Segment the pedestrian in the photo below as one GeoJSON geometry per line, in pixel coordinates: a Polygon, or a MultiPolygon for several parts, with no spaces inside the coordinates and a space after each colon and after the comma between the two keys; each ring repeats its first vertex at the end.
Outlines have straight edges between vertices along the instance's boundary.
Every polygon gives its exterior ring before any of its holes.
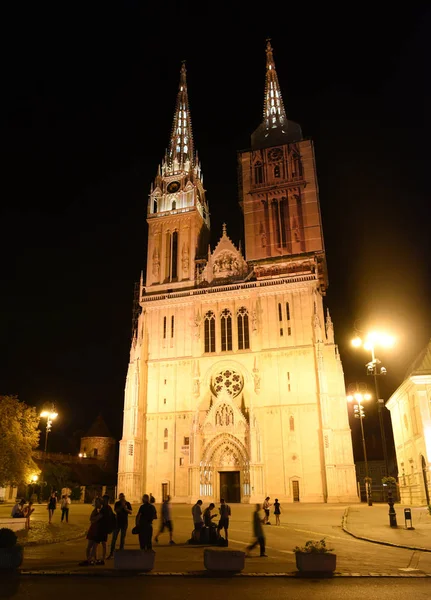
{"type": "Polygon", "coordinates": [[[57,505],[57,501],[56,492],[52,490],[50,497],[48,501],[47,506],[49,517],[49,524],[51,524],[52,518],[56,509],[57,505]]]}
{"type": "Polygon", "coordinates": [[[115,551],[115,548],[118,535],[120,532],[120,550],[124,549],[125,538],[128,526],[128,515],[132,513],[132,508],[130,503],[126,501],[124,493],[119,493],[119,499],[114,506],[114,511],[116,515],[116,526],[112,534],[110,552],[106,559],[111,559],[115,551]]]}
{"type": "Polygon", "coordinates": [[[62,512],[61,518],[61,522],[65,521],[64,520],[65,518],[66,523],[68,523],[69,507],[71,503],[71,501],[68,495],[64,494],[61,499],[60,503],[60,507],[62,512]]]}
{"type": "Polygon", "coordinates": [[[152,542],[153,528],[152,524],[153,520],[157,519],[157,512],[154,503],[150,503],[150,498],[148,494],[144,494],[142,498],[142,504],[139,509],[136,519],[136,524],[139,534],[139,538],[140,548],[144,550],[152,550],[152,542]]]}
{"type": "Polygon", "coordinates": [[[14,518],[23,518],[24,516],[24,510],[25,500],[23,499],[19,499],[13,507],[11,513],[11,517],[14,518]]]}
{"type": "Polygon", "coordinates": [[[246,548],[247,554],[252,550],[259,544],[260,548],[260,557],[267,557],[267,554],[265,552],[265,538],[263,529],[262,525],[264,522],[264,518],[262,518],[260,513],[261,505],[257,503],[253,515],[253,530],[255,541],[246,548]]]}
{"type": "Polygon", "coordinates": [[[192,508],[192,512],[194,527],[194,531],[193,533],[195,542],[200,542],[201,531],[204,524],[202,514],[202,501],[200,498],[192,508]]]}
{"type": "Polygon", "coordinates": [[[276,497],[274,504],[274,513],[276,520],[276,525],[280,525],[280,515],[281,513],[280,508],[280,504],[277,498],[276,497]]]}
{"type": "Polygon", "coordinates": [[[34,512],[33,503],[32,501],[28,501],[30,502],[24,507],[23,511],[23,515],[26,519],[26,528],[30,530],[30,518],[32,513],[34,512]]]}
{"type": "Polygon", "coordinates": [[[170,500],[170,496],[168,494],[162,504],[161,515],[161,523],[159,531],[155,538],[155,542],[158,543],[158,536],[164,532],[165,526],[168,530],[170,539],[169,544],[174,546],[175,542],[173,540],[173,525],[172,520],[170,500]]]}
{"type": "Polygon", "coordinates": [[[90,526],[87,533],[86,540],[87,538],[86,559],[77,564],[80,566],[87,566],[94,565],[97,560],[97,551],[99,543],[98,538],[98,526],[102,516],[101,511],[103,504],[102,498],[97,497],[94,502],[94,508],[90,516],[90,526]]]}
{"type": "Polygon", "coordinates": [[[263,504],[263,508],[265,515],[264,520],[264,524],[268,525],[272,524],[269,522],[270,512],[270,506],[273,505],[269,502],[270,498],[271,497],[266,497],[264,502],[263,504]]]}
{"type": "Polygon", "coordinates": [[[223,497],[220,501],[221,504],[219,510],[220,515],[220,519],[218,524],[217,529],[219,536],[221,530],[224,529],[225,538],[227,547],[228,543],[228,536],[229,518],[231,515],[231,511],[230,506],[224,501],[223,497]]]}
{"type": "Polygon", "coordinates": [[[102,498],[102,505],[99,513],[101,516],[97,524],[97,530],[96,541],[102,545],[102,558],[94,560],[96,565],[104,565],[105,563],[107,544],[107,536],[114,531],[116,527],[116,517],[109,503],[109,495],[105,494],[102,498]]]}

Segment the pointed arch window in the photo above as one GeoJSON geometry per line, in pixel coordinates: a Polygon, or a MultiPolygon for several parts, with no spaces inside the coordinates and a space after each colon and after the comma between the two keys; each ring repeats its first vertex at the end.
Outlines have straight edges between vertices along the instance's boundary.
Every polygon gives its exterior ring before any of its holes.
{"type": "Polygon", "coordinates": [[[228,309],[224,309],[221,314],[221,351],[232,351],[232,314],[228,309]]]}
{"type": "Polygon", "coordinates": [[[164,438],[168,438],[168,430],[166,427],[164,430],[164,438]]]}
{"type": "Polygon", "coordinates": [[[294,417],[292,416],[290,416],[289,421],[289,428],[292,433],[295,429],[295,426],[294,417]]]}
{"type": "Polygon", "coordinates": [[[209,311],[205,314],[204,321],[204,341],[205,353],[215,352],[215,315],[213,311],[209,311]]]}
{"type": "Polygon", "coordinates": [[[262,163],[258,162],[255,165],[254,170],[255,180],[255,184],[259,184],[263,183],[263,167],[262,163]]]}
{"type": "Polygon", "coordinates": [[[167,321],[167,318],[168,317],[164,316],[163,321],[163,339],[166,339],[167,321]]]}
{"type": "Polygon", "coordinates": [[[158,203],[156,198],[154,198],[153,201],[153,213],[157,213],[158,207],[158,203]]]}
{"type": "Polygon", "coordinates": [[[176,210],[176,202],[174,199],[172,202],[172,210],[176,210]]]}
{"type": "Polygon", "coordinates": [[[170,280],[171,255],[171,232],[168,231],[166,234],[166,238],[165,242],[166,246],[166,251],[165,270],[165,276],[168,281],[170,280]]]}
{"type": "Polygon", "coordinates": [[[174,230],[172,237],[172,257],[171,276],[171,280],[176,280],[178,276],[177,270],[178,254],[178,232],[174,230]]]}
{"type": "Polygon", "coordinates": [[[283,322],[282,311],[282,307],[281,303],[278,303],[278,312],[279,326],[279,330],[280,336],[283,336],[283,322]]]}
{"type": "Polygon", "coordinates": [[[237,318],[238,340],[238,349],[241,350],[249,349],[249,319],[248,312],[246,307],[240,307],[237,312],[237,318]]]}

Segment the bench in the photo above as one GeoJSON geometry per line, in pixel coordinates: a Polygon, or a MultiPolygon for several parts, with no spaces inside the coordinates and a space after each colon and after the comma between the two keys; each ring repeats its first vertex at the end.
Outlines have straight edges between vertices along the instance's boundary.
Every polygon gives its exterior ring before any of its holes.
{"type": "Polygon", "coordinates": [[[27,518],[2,517],[0,520],[0,528],[7,528],[16,531],[22,530],[26,529],[27,522],[27,518]]]}
{"type": "Polygon", "coordinates": [[[210,571],[227,572],[239,572],[243,570],[245,565],[245,552],[225,549],[216,549],[208,548],[204,550],[204,565],[206,569],[210,571]]]}

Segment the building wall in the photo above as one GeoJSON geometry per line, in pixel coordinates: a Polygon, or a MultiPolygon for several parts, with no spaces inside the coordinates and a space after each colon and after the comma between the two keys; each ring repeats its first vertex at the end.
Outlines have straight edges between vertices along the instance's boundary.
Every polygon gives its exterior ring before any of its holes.
{"type": "Polygon", "coordinates": [[[293,501],[293,482],[298,481],[301,502],[357,501],[355,473],[345,397],[342,367],[335,344],[326,336],[322,300],[315,277],[305,281],[285,280],[270,286],[251,285],[204,293],[189,293],[177,298],[167,297],[144,300],[138,329],[139,335],[132,350],[126,389],[123,439],[120,446],[119,485],[131,499],[138,500],[145,489],[160,498],[163,483],[167,484],[174,501],[194,502],[197,497],[218,500],[218,471],[223,470],[241,470],[241,501],[254,503],[267,495],[276,496],[286,502],[293,501]],[[241,305],[249,310],[250,346],[249,350],[237,350],[237,327],[234,319],[232,352],[221,352],[219,324],[216,320],[216,353],[204,354],[203,315],[210,309],[218,316],[224,308],[229,308],[234,316],[241,305]],[[239,427],[229,427],[205,422],[211,407],[218,399],[213,389],[214,377],[227,370],[235,371],[241,378],[244,387],[231,404],[238,412],[235,422],[239,427]],[[219,439],[218,446],[229,444],[232,463],[222,456],[220,464],[213,465],[211,488],[205,488],[202,459],[212,439],[219,439]],[[290,304],[290,336],[285,322],[281,337],[278,302],[290,304]],[[163,319],[174,315],[174,335],[164,337],[163,319]],[[235,446],[237,439],[242,439],[241,445],[235,446]]]}
{"type": "Polygon", "coordinates": [[[401,503],[416,505],[425,505],[430,503],[431,485],[430,471],[431,467],[431,414],[430,410],[431,394],[431,384],[423,380],[412,378],[407,378],[391,397],[386,406],[390,410],[398,468],[398,474],[401,503]]]}

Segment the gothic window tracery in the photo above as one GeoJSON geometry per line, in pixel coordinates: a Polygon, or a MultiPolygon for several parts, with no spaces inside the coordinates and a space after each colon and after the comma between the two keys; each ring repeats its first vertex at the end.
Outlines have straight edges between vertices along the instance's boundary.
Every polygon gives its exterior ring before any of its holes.
{"type": "Polygon", "coordinates": [[[232,351],[232,314],[228,309],[224,309],[221,314],[221,351],[232,351]]]}
{"type": "Polygon", "coordinates": [[[234,415],[232,407],[225,404],[221,404],[217,409],[215,417],[215,425],[225,426],[234,425],[234,415]]]}
{"type": "Polygon", "coordinates": [[[226,389],[231,396],[235,397],[242,391],[244,383],[243,378],[240,374],[233,370],[229,369],[225,369],[215,375],[212,381],[212,388],[215,395],[217,396],[221,393],[223,389],[226,389]]]}
{"type": "Polygon", "coordinates": [[[248,312],[246,307],[240,307],[237,312],[237,318],[238,340],[238,349],[241,350],[249,349],[249,319],[248,312]]]}
{"type": "Polygon", "coordinates": [[[213,311],[209,311],[205,314],[204,321],[204,349],[205,353],[215,352],[215,315],[213,311]]]}

